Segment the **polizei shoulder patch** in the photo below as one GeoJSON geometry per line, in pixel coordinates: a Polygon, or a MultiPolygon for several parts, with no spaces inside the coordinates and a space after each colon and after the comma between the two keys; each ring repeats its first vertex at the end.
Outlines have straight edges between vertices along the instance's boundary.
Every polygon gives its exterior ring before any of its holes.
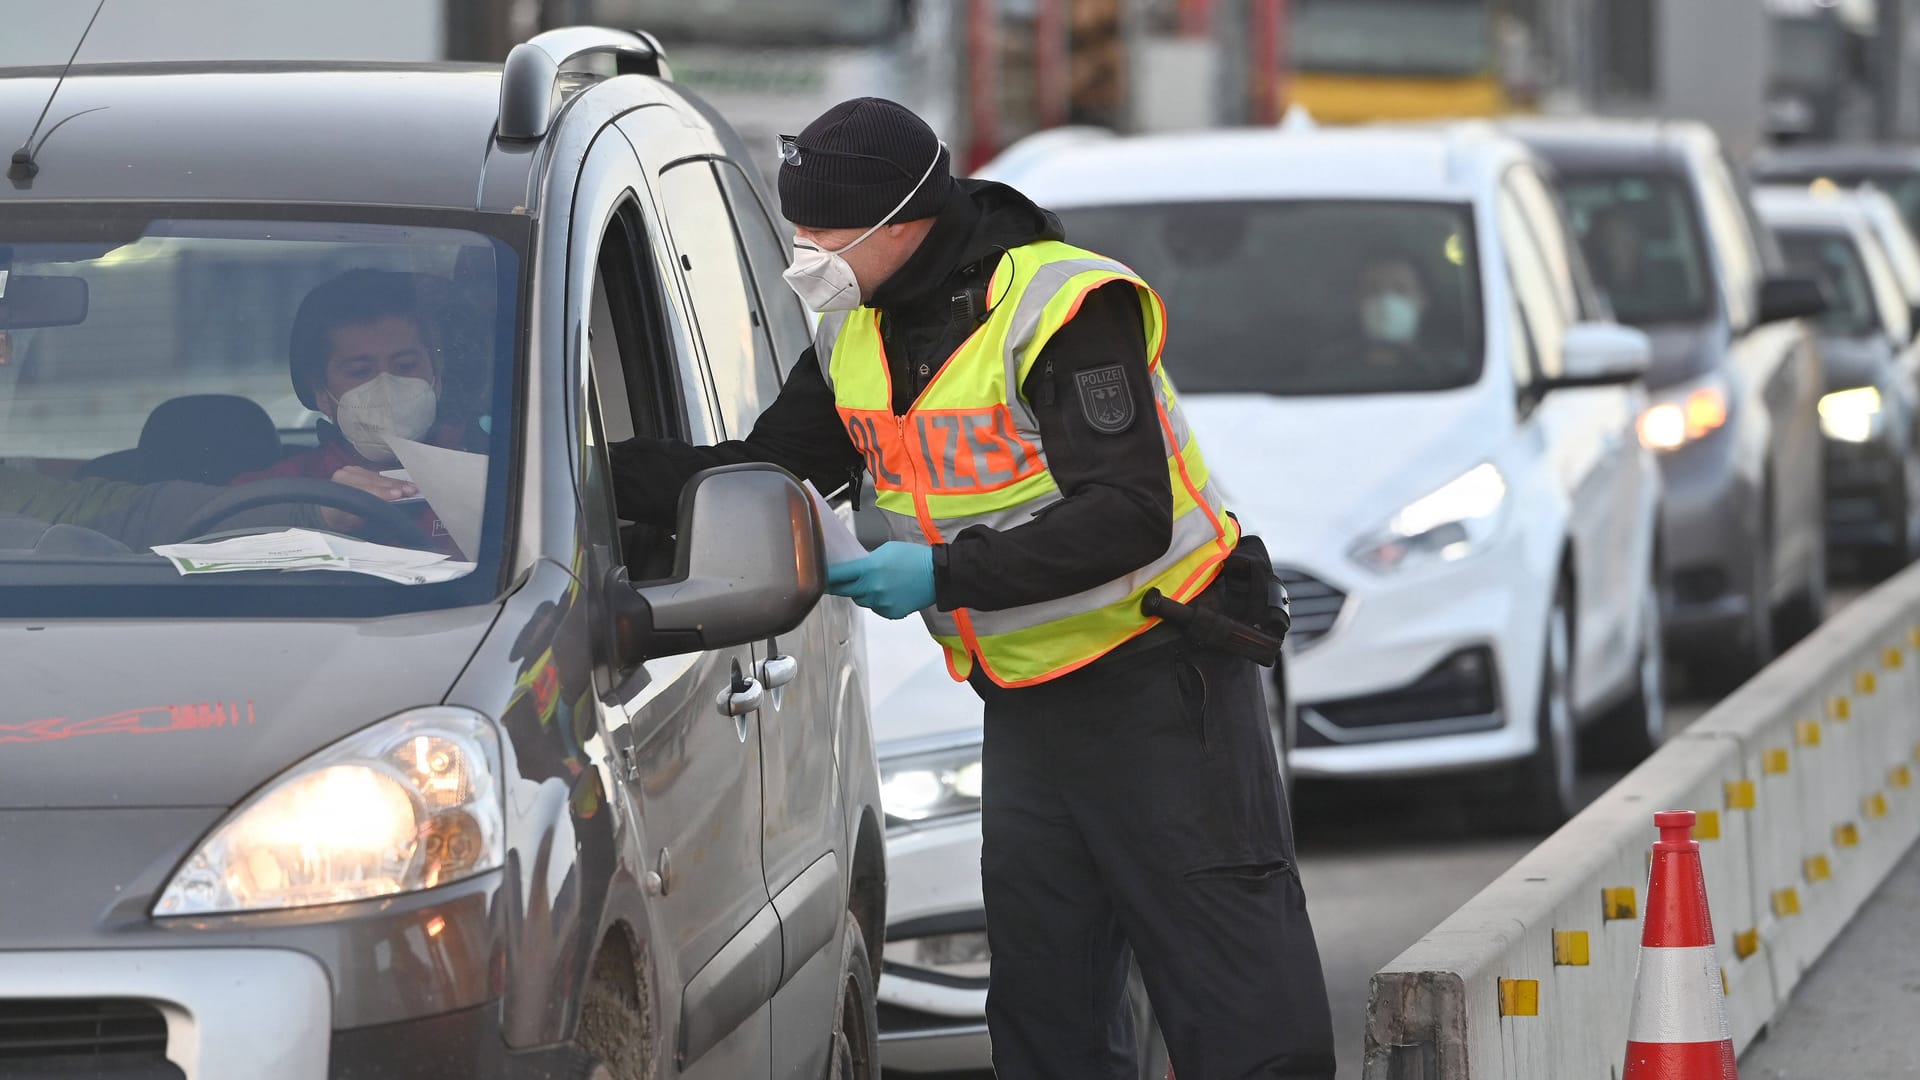
{"type": "Polygon", "coordinates": [[[1110,435],[1122,433],[1130,428],[1135,418],[1135,409],[1123,366],[1117,363],[1075,373],[1079,400],[1087,423],[1097,432],[1110,435]]]}

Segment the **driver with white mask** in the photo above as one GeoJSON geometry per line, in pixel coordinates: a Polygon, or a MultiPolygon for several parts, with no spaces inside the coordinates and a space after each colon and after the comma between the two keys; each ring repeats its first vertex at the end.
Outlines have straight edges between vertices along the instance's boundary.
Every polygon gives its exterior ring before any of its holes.
{"type": "MultiPolygon", "coordinates": [[[[296,314],[291,337],[290,368],[293,385],[303,404],[325,415],[316,425],[319,446],[287,457],[269,469],[238,475],[231,483],[235,486],[271,479],[296,478],[330,479],[392,501],[419,494],[412,482],[380,475],[399,468],[399,457],[388,440],[409,440],[452,449],[480,450],[485,448],[485,432],[442,409],[443,357],[437,336],[423,313],[412,274],[356,268],[328,280],[308,294],[296,314]]],[[[429,509],[421,517],[422,528],[438,545],[454,550],[445,527],[429,509]]]]}

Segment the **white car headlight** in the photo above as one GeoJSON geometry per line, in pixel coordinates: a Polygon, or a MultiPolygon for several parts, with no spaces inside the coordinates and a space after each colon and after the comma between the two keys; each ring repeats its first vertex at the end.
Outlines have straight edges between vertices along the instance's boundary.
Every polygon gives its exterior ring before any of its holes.
{"type": "Polygon", "coordinates": [[[1877,434],[1882,413],[1882,397],[1877,387],[1867,386],[1827,393],[1818,401],[1818,409],[1822,431],[1827,437],[1840,441],[1859,443],[1869,442],[1877,434]]]}
{"type": "Polygon", "coordinates": [[[218,825],[180,867],[153,910],[156,916],[194,915],[326,905],[427,889],[503,865],[505,842],[499,734],[495,725],[479,713],[455,707],[426,707],[400,714],[325,748],[271,782],[218,825]]]}
{"type": "Polygon", "coordinates": [[[1378,572],[1396,571],[1411,562],[1435,557],[1446,562],[1466,556],[1491,533],[1507,494],[1506,478],[1494,464],[1484,462],[1425,496],[1411,502],[1392,517],[1386,527],[1366,537],[1350,553],[1360,564],[1378,572]]]}
{"type": "Polygon", "coordinates": [[[902,822],[915,822],[979,811],[982,788],[982,746],[975,744],[897,757],[881,761],[880,793],[884,813],[890,819],[902,822]]]}

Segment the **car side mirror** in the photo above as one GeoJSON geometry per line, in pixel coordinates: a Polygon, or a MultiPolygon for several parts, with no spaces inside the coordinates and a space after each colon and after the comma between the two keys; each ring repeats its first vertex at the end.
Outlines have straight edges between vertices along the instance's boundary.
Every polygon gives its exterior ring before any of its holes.
{"type": "Polygon", "coordinates": [[[1640,330],[1611,323],[1589,322],[1569,326],[1562,339],[1562,373],[1551,381],[1550,388],[1572,388],[1625,384],[1643,379],[1650,369],[1652,349],[1649,337],[1640,330]]]}
{"type": "Polygon", "coordinates": [[[1761,285],[1759,300],[1759,320],[1763,325],[1793,319],[1818,316],[1829,309],[1829,300],[1817,278],[1791,274],[1766,278],[1761,285]]]}
{"type": "Polygon", "coordinates": [[[702,471],[687,484],[678,509],[678,550],[674,575],[665,581],[632,584],[623,568],[614,571],[606,587],[617,664],[624,669],[646,659],[737,646],[791,632],[809,615],[823,594],[827,569],[817,512],[805,489],[789,474],[771,465],[743,464],[702,471]]]}

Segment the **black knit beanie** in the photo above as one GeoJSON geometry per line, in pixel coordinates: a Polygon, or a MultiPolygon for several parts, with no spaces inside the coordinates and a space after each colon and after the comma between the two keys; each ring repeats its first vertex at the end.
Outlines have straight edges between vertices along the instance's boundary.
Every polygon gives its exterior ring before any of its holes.
{"type": "Polygon", "coordinates": [[[886,99],[868,97],[848,100],[830,108],[790,142],[784,139],[777,183],[783,216],[795,225],[810,228],[866,228],[887,221],[910,221],[936,216],[945,206],[953,187],[949,157],[931,128],[909,109],[886,99]],[[898,213],[892,212],[911,191],[914,195],[898,213]]]}

